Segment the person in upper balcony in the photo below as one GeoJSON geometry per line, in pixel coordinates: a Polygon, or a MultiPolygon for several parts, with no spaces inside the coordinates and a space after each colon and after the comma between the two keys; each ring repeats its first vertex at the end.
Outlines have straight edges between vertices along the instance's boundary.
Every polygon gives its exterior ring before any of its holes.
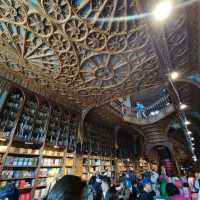
{"type": "Polygon", "coordinates": [[[139,119],[143,117],[146,117],[144,113],[141,111],[144,110],[145,107],[144,104],[140,103],[142,102],[137,101],[135,105],[135,108],[137,112],[137,118],[139,119]]]}
{"type": "Polygon", "coordinates": [[[143,104],[138,101],[136,103],[136,109],[139,110],[143,110],[145,108],[144,104],[143,104]]]}

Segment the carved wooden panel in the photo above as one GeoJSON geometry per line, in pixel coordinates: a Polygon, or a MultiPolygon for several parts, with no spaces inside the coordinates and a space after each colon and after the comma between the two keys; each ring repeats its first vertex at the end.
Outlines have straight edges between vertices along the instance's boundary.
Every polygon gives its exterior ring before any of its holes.
{"type": "MultiPolygon", "coordinates": [[[[32,90],[59,101],[73,103],[82,107],[102,104],[116,98],[162,84],[165,77],[165,70],[163,70],[159,61],[159,57],[154,48],[151,35],[149,35],[146,22],[142,19],[133,19],[123,20],[123,17],[132,16],[141,12],[138,8],[136,0],[73,0],[36,0],[32,1],[22,0],[0,0],[0,67],[3,76],[32,90]],[[115,20],[110,20],[113,16],[115,20]]],[[[176,22],[178,27],[183,25],[181,20],[176,22]]],[[[184,40],[180,37],[180,41],[184,40]]]]}

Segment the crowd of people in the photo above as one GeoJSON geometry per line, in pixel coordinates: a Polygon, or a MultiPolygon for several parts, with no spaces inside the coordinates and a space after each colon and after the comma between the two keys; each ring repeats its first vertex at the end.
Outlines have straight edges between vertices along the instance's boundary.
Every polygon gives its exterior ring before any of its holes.
{"type": "Polygon", "coordinates": [[[88,185],[91,189],[92,193],[89,194],[93,197],[85,199],[92,199],[96,200],[100,199],[107,200],[117,199],[124,200],[145,200],[162,199],[183,200],[200,200],[200,195],[198,197],[198,191],[200,193],[200,175],[196,174],[196,179],[192,176],[187,178],[186,176],[180,177],[182,178],[175,177],[159,176],[159,174],[153,171],[151,172],[147,172],[141,177],[136,177],[133,172],[128,171],[121,176],[117,184],[112,182],[108,177],[102,177],[98,175],[92,177],[88,185]]]}
{"type": "Polygon", "coordinates": [[[195,176],[188,176],[190,177],[183,176],[179,178],[177,177],[169,177],[162,175],[160,176],[157,172],[153,171],[144,173],[141,177],[136,176],[133,172],[127,171],[120,177],[118,181],[105,175],[101,175],[98,173],[91,177],[88,183],[83,182],[80,178],[73,176],[66,176],[59,180],[50,192],[47,198],[49,200],[110,200],[200,200],[200,174],[196,174],[195,176]]]}
{"type": "MultiPolygon", "coordinates": [[[[49,192],[45,199],[48,200],[200,200],[200,174],[196,174],[195,176],[188,176],[190,177],[183,176],[179,178],[177,177],[169,177],[161,175],[154,171],[144,173],[141,177],[136,176],[133,172],[127,171],[120,177],[118,181],[113,178],[111,178],[106,175],[102,175],[98,173],[91,177],[88,183],[82,181],[80,177],[75,176],[71,175],[67,175],[58,180],[49,192]]],[[[18,200],[16,188],[7,187],[6,189],[0,189],[0,199],[18,200]],[[6,191],[9,195],[7,196],[1,196],[6,194],[6,191]]]]}

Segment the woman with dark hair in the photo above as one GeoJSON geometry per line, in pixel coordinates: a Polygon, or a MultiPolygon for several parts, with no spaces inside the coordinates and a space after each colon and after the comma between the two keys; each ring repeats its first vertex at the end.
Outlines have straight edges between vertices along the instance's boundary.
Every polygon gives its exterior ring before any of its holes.
{"type": "Polygon", "coordinates": [[[84,184],[79,177],[70,175],[68,175],[63,177],[53,186],[53,187],[49,194],[47,198],[47,200],[81,200],[83,197],[83,189],[85,185],[84,184]]]}
{"type": "Polygon", "coordinates": [[[180,192],[178,188],[172,183],[168,183],[166,186],[166,191],[169,197],[170,195],[171,199],[172,200],[186,200],[183,194],[180,194],[180,192]]]}

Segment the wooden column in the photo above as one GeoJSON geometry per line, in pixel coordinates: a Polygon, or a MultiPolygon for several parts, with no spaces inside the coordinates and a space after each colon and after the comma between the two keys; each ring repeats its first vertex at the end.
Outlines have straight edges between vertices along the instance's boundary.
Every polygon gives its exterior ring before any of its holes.
{"type": "Polygon", "coordinates": [[[119,177],[118,176],[118,161],[117,157],[118,143],[118,138],[117,140],[118,136],[118,132],[121,127],[119,126],[115,126],[114,130],[114,134],[115,148],[115,159],[114,157],[115,161],[115,178],[117,181],[119,177]]]}
{"type": "MultiPolygon", "coordinates": [[[[77,143],[80,142],[82,147],[82,145],[84,136],[84,122],[86,117],[88,113],[92,108],[93,107],[89,107],[81,111],[81,117],[79,121],[77,137],[77,143]]],[[[72,167],[73,174],[79,176],[81,172],[82,175],[82,173],[80,168],[82,168],[82,160],[80,156],[78,155],[77,154],[75,150],[74,155],[73,169],[72,167]]]]}

